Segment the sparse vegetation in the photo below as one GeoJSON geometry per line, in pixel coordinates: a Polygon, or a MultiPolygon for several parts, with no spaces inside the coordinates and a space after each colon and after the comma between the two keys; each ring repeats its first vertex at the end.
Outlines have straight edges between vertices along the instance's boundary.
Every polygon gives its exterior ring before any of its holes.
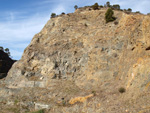
{"type": "Polygon", "coordinates": [[[101,5],[100,4],[100,8],[103,8],[105,6],[101,5]]]}
{"type": "Polygon", "coordinates": [[[114,15],[114,11],[110,8],[106,11],[105,16],[106,23],[113,21],[116,19],[113,15],[114,15]]]}
{"type": "Polygon", "coordinates": [[[92,91],[92,93],[95,97],[96,95],[96,91],[92,91]]]}
{"type": "Polygon", "coordinates": [[[132,9],[130,8],[129,7],[127,11],[132,12],[132,9]]]}
{"type": "Polygon", "coordinates": [[[55,12],[54,14],[53,12],[51,15],[51,18],[55,18],[56,16],[55,12]]]}
{"type": "Polygon", "coordinates": [[[111,7],[109,0],[107,3],[106,1],[106,7],[111,7]]]}
{"type": "Polygon", "coordinates": [[[120,10],[120,5],[116,4],[111,7],[117,10],[120,10]]]}
{"type": "Polygon", "coordinates": [[[67,106],[68,105],[68,101],[64,100],[62,100],[62,106],[67,106]]]}
{"type": "Polygon", "coordinates": [[[20,112],[19,108],[15,107],[11,107],[7,109],[9,112],[14,113],[20,113],[20,112]]]}
{"type": "Polygon", "coordinates": [[[0,48],[0,50],[4,51],[4,49],[1,45],[0,48]]]}
{"type": "Polygon", "coordinates": [[[150,13],[147,13],[147,15],[150,15],[150,13]]]}
{"type": "Polygon", "coordinates": [[[85,24],[85,27],[89,27],[88,26],[85,22],[84,26],[85,24]]]}
{"type": "Polygon", "coordinates": [[[120,89],[119,87],[119,92],[122,93],[123,93],[127,90],[125,88],[121,87],[120,89]]]}
{"type": "Polygon", "coordinates": [[[30,113],[45,113],[44,110],[45,109],[43,109],[33,112],[30,113]]]}
{"type": "Polygon", "coordinates": [[[16,99],[14,102],[15,105],[17,105],[19,101],[16,99]]]}
{"type": "Polygon", "coordinates": [[[9,57],[10,55],[10,53],[8,48],[5,48],[5,49],[1,46],[0,45],[0,50],[3,51],[8,54],[9,57]]]}
{"type": "Polygon", "coordinates": [[[75,10],[78,9],[78,6],[76,5],[74,6],[75,10]]]}
{"type": "Polygon", "coordinates": [[[8,48],[7,48],[3,51],[6,51],[4,52],[8,54],[9,57],[10,55],[10,53],[8,48]]]}
{"type": "Polygon", "coordinates": [[[140,13],[140,11],[136,11],[135,13],[140,13]]]}
{"type": "Polygon", "coordinates": [[[66,13],[63,12],[60,14],[64,15],[66,13]]]}
{"type": "Polygon", "coordinates": [[[98,3],[96,3],[91,7],[95,10],[97,10],[99,6],[98,3]]]}
{"type": "Polygon", "coordinates": [[[116,21],[113,23],[116,25],[118,25],[118,22],[116,21]]]}

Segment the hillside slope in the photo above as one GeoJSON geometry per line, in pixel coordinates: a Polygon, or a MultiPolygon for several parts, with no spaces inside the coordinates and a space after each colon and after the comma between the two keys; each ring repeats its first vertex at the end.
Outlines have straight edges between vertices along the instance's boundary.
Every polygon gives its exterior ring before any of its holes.
{"type": "MultiPolygon", "coordinates": [[[[150,64],[150,16],[146,15],[130,13],[132,14],[127,14],[121,11],[114,11],[114,16],[118,18],[114,21],[106,24],[104,18],[106,9],[97,10],[79,9],[74,13],[63,15],[50,19],[44,27],[41,32],[35,35],[30,44],[25,50],[21,60],[16,62],[11,69],[6,80],[6,86],[11,89],[18,90],[28,98],[28,94],[32,94],[30,101],[35,102],[33,105],[37,110],[36,103],[44,103],[45,107],[43,108],[49,108],[49,113],[64,112],[78,112],[109,113],[140,112],[149,111],[149,106],[150,98],[149,98],[150,72],[149,68],[150,64]],[[117,89],[121,88],[125,89],[125,93],[120,93],[117,89]],[[77,103],[75,102],[83,102],[83,104],[77,103]],[[57,104],[62,102],[62,106],[57,104]]],[[[18,93],[13,91],[10,93],[14,94],[18,93]]],[[[22,98],[19,98],[21,102],[22,98]]]]}

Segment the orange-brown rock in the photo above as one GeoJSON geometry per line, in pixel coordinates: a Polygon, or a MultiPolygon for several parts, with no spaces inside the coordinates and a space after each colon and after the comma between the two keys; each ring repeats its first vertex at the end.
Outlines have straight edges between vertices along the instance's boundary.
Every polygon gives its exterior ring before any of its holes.
{"type": "Polygon", "coordinates": [[[30,44],[25,50],[21,60],[15,63],[9,72],[6,82],[9,88],[16,88],[31,87],[51,89],[59,90],[58,95],[64,96],[70,99],[71,98],[80,96],[84,96],[91,93],[91,91],[95,91],[99,94],[95,96],[85,105],[80,107],[77,105],[63,108],[66,110],[55,109],[51,109],[51,112],[56,112],[63,111],[69,112],[70,108],[74,112],[86,112],[86,111],[98,113],[111,113],[140,112],[149,106],[150,100],[149,96],[150,82],[150,16],[146,15],[132,13],[128,14],[121,11],[114,11],[114,15],[117,19],[114,22],[106,23],[104,18],[106,9],[99,10],[78,10],[74,13],[63,15],[50,19],[44,27],[41,32],[35,35],[30,44]],[[68,93],[63,94],[63,88],[70,84],[75,89],[68,93]],[[124,87],[127,91],[121,94],[118,90],[120,87],[124,87]],[[78,95],[73,95],[72,91],[76,91],[78,89],[76,93],[78,95]],[[100,107],[95,107],[100,104],[100,107]]]}

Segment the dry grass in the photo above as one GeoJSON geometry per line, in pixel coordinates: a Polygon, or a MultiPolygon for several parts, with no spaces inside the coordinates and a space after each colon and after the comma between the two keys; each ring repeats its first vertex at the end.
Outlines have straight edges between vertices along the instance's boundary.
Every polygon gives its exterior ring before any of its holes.
{"type": "Polygon", "coordinates": [[[74,104],[78,102],[83,103],[89,98],[93,97],[94,95],[95,94],[90,94],[90,95],[83,97],[78,97],[72,98],[69,102],[69,104],[73,105],[74,104]]]}

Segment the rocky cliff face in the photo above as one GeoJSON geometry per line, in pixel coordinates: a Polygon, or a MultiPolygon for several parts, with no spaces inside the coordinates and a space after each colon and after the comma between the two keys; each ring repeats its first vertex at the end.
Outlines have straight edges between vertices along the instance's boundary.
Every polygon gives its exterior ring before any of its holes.
{"type": "Polygon", "coordinates": [[[9,58],[8,54],[7,54],[1,50],[0,51],[0,79],[1,79],[7,76],[7,73],[15,61],[14,61],[10,58],[9,58]]]}
{"type": "Polygon", "coordinates": [[[69,112],[70,110],[73,112],[84,112],[88,111],[93,112],[119,113],[128,112],[144,112],[148,106],[149,99],[150,71],[149,69],[150,65],[150,16],[146,15],[132,13],[128,14],[120,11],[114,11],[114,16],[118,18],[113,22],[106,24],[104,18],[106,9],[96,10],[85,10],[79,9],[74,13],[63,15],[50,19],[44,27],[41,32],[35,35],[30,44],[25,50],[21,60],[16,62],[11,69],[6,80],[6,84],[8,88],[40,88],[35,92],[33,97],[38,97],[33,101],[40,102],[38,101],[47,102],[52,102],[50,112],[69,112]],[[89,93],[94,93],[90,100],[86,101],[83,105],[77,104],[69,106],[60,107],[56,107],[55,102],[60,99],[63,102],[75,98],[74,103],[79,101],[74,97],[81,96],[79,100],[85,99],[89,93]],[[118,89],[122,87],[127,91],[121,95],[118,90],[118,89]]]}

